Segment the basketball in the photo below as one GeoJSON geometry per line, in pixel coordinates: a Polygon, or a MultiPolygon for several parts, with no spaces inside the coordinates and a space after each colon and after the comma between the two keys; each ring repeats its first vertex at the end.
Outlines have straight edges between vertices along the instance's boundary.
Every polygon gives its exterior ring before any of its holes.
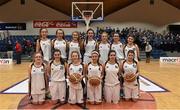
{"type": "Polygon", "coordinates": [[[97,76],[93,76],[89,78],[89,81],[90,85],[95,86],[99,86],[101,81],[99,77],[97,76]]]}
{"type": "Polygon", "coordinates": [[[132,82],[136,80],[137,76],[133,73],[129,73],[125,74],[125,77],[124,78],[126,82],[132,82]]]}
{"type": "Polygon", "coordinates": [[[81,75],[77,73],[74,73],[69,76],[69,81],[74,84],[76,84],[80,81],[81,75]]]}

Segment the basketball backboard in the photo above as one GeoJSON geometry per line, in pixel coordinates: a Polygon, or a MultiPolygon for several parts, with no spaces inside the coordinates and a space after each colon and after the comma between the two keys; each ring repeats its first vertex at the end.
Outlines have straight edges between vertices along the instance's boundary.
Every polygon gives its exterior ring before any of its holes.
{"type": "Polygon", "coordinates": [[[91,21],[100,21],[104,20],[103,9],[103,2],[72,2],[72,14],[71,19],[74,21],[85,21],[86,17],[91,17],[89,18],[90,20],[91,21]]]}

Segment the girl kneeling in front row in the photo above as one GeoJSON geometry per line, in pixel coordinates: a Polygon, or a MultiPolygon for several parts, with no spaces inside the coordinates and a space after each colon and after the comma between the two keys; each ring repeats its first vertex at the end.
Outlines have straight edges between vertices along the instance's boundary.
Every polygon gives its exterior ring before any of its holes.
{"type": "Polygon", "coordinates": [[[60,103],[64,103],[65,102],[66,94],[66,78],[65,80],[66,72],[66,64],[62,58],[61,59],[61,54],[60,50],[54,50],[53,59],[49,64],[48,67],[49,79],[50,77],[49,87],[52,98],[50,99],[52,99],[52,103],[54,104],[58,103],[58,100],[60,103]]]}
{"type": "Polygon", "coordinates": [[[103,76],[102,71],[103,73],[103,68],[101,64],[99,62],[99,56],[100,56],[98,52],[96,51],[92,51],[91,56],[91,62],[87,65],[85,66],[86,72],[87,78],[88,76],[87,91],[87,97],[90,104],[100,104],[102,101],[102,87],[101,80],[103,76]]]}
{"type": "Polygon", "coordinates": [[[125,99],[127,100],[132,99],[133,101],[137,101],[137,100],[139,97],[139,84],[138,80],[139,72],[139,68],[138,63],[134,60],[135,56],[135,54],[133,50],[129,50],[127,54],[127,60],[123,61],[122,65],[120,66],[122,71],[122,75],[124,78],[124,84],[123,82],[124,91],[125,99]],[[130,77],[129,79],[127,78],[130,77]]]}
{"type": "Polygon", "coordinates": [[[83,75],[83,70],[84,72],[83,65],[81,63],[80,56],[78,51],[72,51],[71,55],[72,63],[71,62],[67,68],[68,76],[70,81],[69,86],[69,97],[68,102],[71,104],[82,104],[83,102],[83,89],[82,84],[81,82],[84,76],[83,75]],[[72,82],[71,79],[71,77],[75,77],[75,81],[72,82]]]}
{"type": "Polygon", "coordinates": [[[120,70],[119,65],[116,60],[116,52],[114,50],[110,50],[109,54],[108,55],[108,60],[105,64],[105,73],[104,94],[106,102],[110,103],[113,102],[115,104],[117,104],[119,100],[120,96],[119,97],[120,93],[120,85],[119,76],[120,70]]]}
{"type": "Polygon", "coordinates": [[[29,94],[32,99],[32,103],[35,104],[43,104],[43,103],[45,100],[45,95],[47,88],[47,77],[46,72],[47,74],[46,66],[43,62],[42,55],[40,52],[36,52],[34,55],[34,59],[33,63],[30,64],[29,67],[28,71],[29,75],[29,94]]]}

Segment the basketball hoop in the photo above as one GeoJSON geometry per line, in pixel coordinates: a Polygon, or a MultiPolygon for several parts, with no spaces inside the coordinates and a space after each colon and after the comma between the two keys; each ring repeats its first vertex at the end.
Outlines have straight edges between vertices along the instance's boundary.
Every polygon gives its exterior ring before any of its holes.
{"type": "Polygon", "coordinates": [[[93,21],[102,21],[104,17],[103,14],[104,16],[103,11],[103,2],[72,2],[72,16],[71,14],[72,21],[76,21],[78,22],[82,21],[85,22],[86,28],[87,31],[89,28],[90,22],[93,21]]]}

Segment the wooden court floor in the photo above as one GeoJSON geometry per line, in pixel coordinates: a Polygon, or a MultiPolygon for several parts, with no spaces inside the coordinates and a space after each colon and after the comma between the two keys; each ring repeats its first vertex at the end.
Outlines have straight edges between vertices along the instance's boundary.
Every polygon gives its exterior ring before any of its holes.
{"type": "MultiPolygon", "coordinates": [[[[141,61],[140,64],[140,70],[141,74],[150,79],[154,82],[164,87],[170,91],[171,92],[164,92],[150,93],[155,97],[157,108],[158,109],[180,109],[180,65],[171,64],[161,65],[160,66],[159,61],[153,61],[149,64],[146,64],[145,61],[141,61]]],[[[17,64],[9,65],[0,65],[0,91],[1,91],[14,84],[26,78],[27,78],[27,68],[30,62],[24,62],[20,65],[15,65],[17,64]]],[[[0,94],[0,109],[16,109],[20,101],[25,95],[23,94],[0,94]]]]}

